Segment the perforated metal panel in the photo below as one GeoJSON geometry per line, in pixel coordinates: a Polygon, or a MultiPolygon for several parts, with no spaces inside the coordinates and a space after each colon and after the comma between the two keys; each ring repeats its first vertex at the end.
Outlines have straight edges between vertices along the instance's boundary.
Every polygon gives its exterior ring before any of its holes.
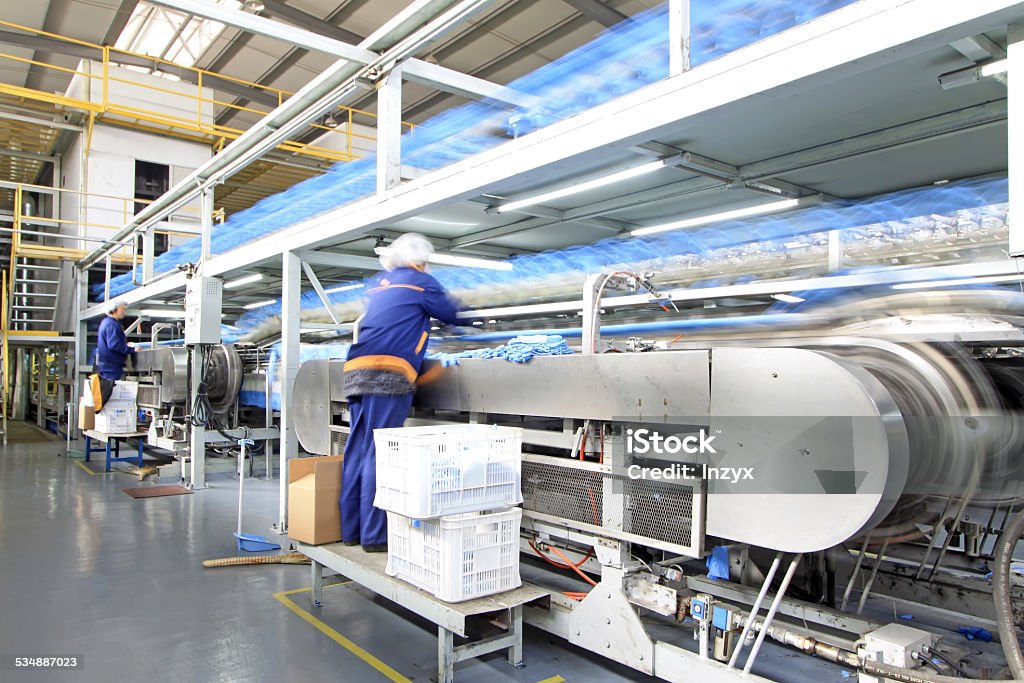
{"type": "Polygon", "coordinates": [[[336,429],[331,429],[330,436],[330,455],[343,455],[349,432],[336,429]]]}
{"type": "Polygon", "coordinates": [[[522,462],[522,485],[524,501],[524,509],[597,526],[603,526],[604,476],[598,472],[527,461],[522,462]]]}
{"type": "Polygon", "coordinates": [[[524,457],[522,467],[523,507],[527,514],[536,518],[628,541],[696,557],[703,554],[703,517],[705,497],[702,482],[666,482],[631,478],[614,474],[609,467],[581,463],[569,459],[529,455],[524,457]]]}
{"type": "Polygon", "coordinates": [[[148,407],[157,408],[161,408],[161,387],[149,385],[140,385],[138,389],[137,400],[138,405],[148,407]]]}
{"type": "Polygon", "coordinates": [[[627,512],[624,516],[626,531],[644,537],[662,540],[685,546],[691,546],[694,515],[694,501],[695,487],[682,484],[645,480],[626,479],[624,483],[627,512]]]}

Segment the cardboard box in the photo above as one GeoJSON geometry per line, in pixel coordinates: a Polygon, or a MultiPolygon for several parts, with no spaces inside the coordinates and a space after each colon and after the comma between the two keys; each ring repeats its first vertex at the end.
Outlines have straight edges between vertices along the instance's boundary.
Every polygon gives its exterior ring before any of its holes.
{"type": "Polygon", "coordinates": [[[78,415],[78,428],[81,430],[92,430],[95,426],[95,410],[90,400],[87,405],[84,395],[80,400],[78,415]]]}
{"type": "Polygon", "coordinates": [[[136,403],[138,391],[138,382],[121,380],[117,380],[114,385],[110,396],[107,403],[136,403]]]}
{"type": "Polygon", "coordinates": [[[339,502],[343,456],[324,456],[320,457],[296,458],[288,461],[288,533],[291,539],[314,545],[341,541],[341,527],[339,502]]]}
{"type": "Polygon", "coordinates": [[[134,402],[108,402],[99,413],[95,413],[95,431],[107,434],[114,434],[135,432],[137,428],[137,408],[134,402]]]}

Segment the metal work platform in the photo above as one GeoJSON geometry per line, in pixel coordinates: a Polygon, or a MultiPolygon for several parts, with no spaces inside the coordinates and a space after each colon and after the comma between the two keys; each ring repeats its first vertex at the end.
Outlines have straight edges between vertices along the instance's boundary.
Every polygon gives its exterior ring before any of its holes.
{"type": "Polygon", "coordinates": [[[143,464],[143,455],[145,431],[138,431],[126,433],[109,434],[93,430],[85,430],[83,434],[85,438],[85,461],[89,463],[92,453],[105,453],[105,472],[111,472],[111,462],[134,462],[140,469],[143,464]],[[120,444],[122,440],[126,442],[130,438],[136,438],[137,442],[136,456],[120,457],[120,444]],[[106,448],[92,448],[92,439],[104,444],[106,448]]]}
{"type": "Polygon", "coordinates": [[[385,573],[387,557],[384,553],[366,553],[358,546],[345,546],[340,543],[317,546],[297,543],[298,550],[311,559],[312,582],[311,603],[315,606],[322,605],[323,571],[326,567],[438,625],[438,683],[449,683],[454,680],[454,663],[506,649],[508,662],[517,669],[523,665],[523,632],[522,605],[550,596],[551,590],[527,583],[512,591],[457,603],[447,603],[424,591],[385,573]],[[467,624],[474,618],[495,615],[502,612],[507,624],[506,633],[458,646],[454,646],[454,636],[467,637],[467,624]]]}

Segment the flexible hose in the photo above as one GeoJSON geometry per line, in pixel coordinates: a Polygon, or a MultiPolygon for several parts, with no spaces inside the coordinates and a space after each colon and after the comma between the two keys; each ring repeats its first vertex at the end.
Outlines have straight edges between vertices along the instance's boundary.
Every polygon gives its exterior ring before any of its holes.
{"type": "Polygon", "coordinates": [[[597,583],[579,569],[578,566],[574,565],[568,557],[556,548],[552,546],[548,548],[563,560],[583,579],[592,586],[597,586],[597,583]]]}
{"type": "Polygon", "coordinates": [[[1010,592],[1010,568],[1015,548],[1024,531],[1024,510],[1016,514],[1008,526],[1005,526],[998,539],[993,578],[993,593],[996,618],[1001,644],[1011,673],[1015,679],[1024,679],[1024,658],[1017,637],[1010,592]]]}
{"type": "Polygon", "coordinates": [[[590,548],[587,553],[579,563],[575,564],[571,563],[567,564],[560,563],[550,559],[541,552],[535,545],[532,540],[528,540],[528,543],[533,550],[539,557],[555,567],[568,570],[580,567],[593,555],[593,548],[590,548]]]}
{"type": "MultiPolygon", "coordinates": [[[[933,673],[927,670],[910,670],[874,661],[868,660],[863,663],[862,668],[865,673],[883,677],[901,683],[963,683],[967,679],[933,673]]],[[[1021,683],[1017,678],[1012,681],[1005,681],[1002,683],[1021,683]]]]}
{"type": "Polygon", "coordinates": [[[257,565],[266,564],[310,564],[309,558],[300,553],[287,553],[289,554],[263,556],[241,557],[232,557],[203,561],[204,568],[210,568],[232,566],[257,565]]]}

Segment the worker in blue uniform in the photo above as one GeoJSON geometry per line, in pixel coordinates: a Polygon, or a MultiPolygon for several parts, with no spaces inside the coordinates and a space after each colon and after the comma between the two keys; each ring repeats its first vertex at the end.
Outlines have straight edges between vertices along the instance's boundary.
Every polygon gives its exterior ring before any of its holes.
{"type": "Polygon", "coordinates": [[[376,455],[373,433],[375,429],[401,427],[410,411],[416,382],[426,350],[432,318],[451,324],[456,323],[459,306],[426,270],[426,263],[434,248],[426,238],[415,232],[398,237],[380,258],[386,272],[380,273],[370,291],[366,309],[358,329],[358,341],[351,346],[344,367],[343,386],[350,414],[350,432],[345,446],[341,490],[339,501],[343,542],[347,545],[361,544],[366,552],[384,552],[387,548],[387,514],[373,505],[376,486],[376,455]]]}
{"type": "Polygon", "coordinates": [[[135,355],[135,350],[127,341],[126,335],[121,325],[121,321],[125,314],[126,306],[123,301],[116,300],[107,301],[106,310],[107,314],[99,325],[97,355],[97,372],[102,379],[114,381],[119,380],[123,377],[124,367],[128,357],[135,355]]]}

